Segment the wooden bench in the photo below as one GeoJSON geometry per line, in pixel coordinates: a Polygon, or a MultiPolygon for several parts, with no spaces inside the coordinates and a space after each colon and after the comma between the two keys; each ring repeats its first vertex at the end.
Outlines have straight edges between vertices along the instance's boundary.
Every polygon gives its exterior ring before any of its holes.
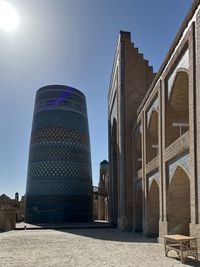
{"type": "Polygon", "coordinates": [[[172,250],[176,251],[182,263],[184,263],[185,259],[189,256],[191,256],[198,260],[198,253],[197,242],[197,238],[193,237],[186,236],[175,234],[177,235],[168,235],[164,236],[165,255],[167,256],[168,252],[171,250],[172,250]]]}

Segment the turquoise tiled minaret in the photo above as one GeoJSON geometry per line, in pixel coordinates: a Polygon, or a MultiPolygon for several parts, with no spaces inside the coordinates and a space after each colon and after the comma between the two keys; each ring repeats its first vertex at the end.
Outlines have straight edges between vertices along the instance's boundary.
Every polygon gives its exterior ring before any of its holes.
{"type": "Polygon", "coordinates": [[[77,89],[71,87],[59,85],[50,85],[41,88],[37,91],[33,119],[29,155],[26,195],[26,202],[25,221],[28,223],[54,223],[77,222],[87,222],[91,221],[92,215],[92,191],[91,160],[88,122],[85,95],[77,89]]]}

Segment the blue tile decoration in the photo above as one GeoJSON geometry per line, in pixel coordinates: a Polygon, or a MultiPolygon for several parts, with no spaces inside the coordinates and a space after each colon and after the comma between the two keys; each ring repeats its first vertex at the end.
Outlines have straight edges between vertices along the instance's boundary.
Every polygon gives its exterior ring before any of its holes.
{"type": "Polygon", "coordinates": [[[181,69],[189,70],[189,49],[187,49],[182,57],[178,63],[170,76],[167,81],[168,93],[168,100],[170,99],[171,91],[172,93],[173,84],[175,80],[177,73],[178,70],[181,69]]]}
{"type": "Polygon", "coordinates": [[[167,163],[167,177],[168,183],[169,185],[171,181],[174,173],[177,167],[179,166],[183,168],[189,176],[190,170],[190,158],[189,151],[187,151],[173,159],[168,162],[167,163]]]}
{"type": "Polygon", "coordinates": [[[147,127],[148,127],[150,122],[151,116],[153,111],[158,111],[159,107],[159,101],[158,96],[151,106],[147,113],[147,127]]]}
{"type": "Polygon", "coordinates": [[[29,157],[27,181],[26,192],[26,202],[25,221],[29,223],[53,223],[76,222],[87,222],[92,220],[92,185],[91,162],[90,145],[86,103],[85,97],[82,92],[72,87],[55,85],[50,85],[37,90],[33,119],[29,152],[29,157]]]}
{"type": "Polygon", "coordinates": [[[151,187],[151,186],[154,180],[157,182],[157,183],[159,187],[160,179],[160,174],[158,169],[157,169],[153,171],[147,175],[148,186],[149,192],[151,187]]]}

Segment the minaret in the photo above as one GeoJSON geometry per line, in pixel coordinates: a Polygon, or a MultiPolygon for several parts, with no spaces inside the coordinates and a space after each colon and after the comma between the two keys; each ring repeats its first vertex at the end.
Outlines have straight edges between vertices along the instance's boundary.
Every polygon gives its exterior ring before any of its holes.
{"type": "Polygon", "coordinates": [[[106,216],[106,199],[107,195],[106,188],[106,183],[105,178],[107,174],[109,169],[109,165],[108,161],[104,160],[100,163],[100,175],[98,187],[98,220],[105,220],[106,216]]]}
{"type": "Polygon", "coordinates": [[[25,221],[28,223],[54,223],[77,222],[88,222],[92,220],[92,186],[91,163],[90,145],[86,101],[84,94],[78,90],[69,86],[57,85],[50,85],[41,88],[37,91],[33,119],[29,155],[26,195],[26,200],[25,221]]]}

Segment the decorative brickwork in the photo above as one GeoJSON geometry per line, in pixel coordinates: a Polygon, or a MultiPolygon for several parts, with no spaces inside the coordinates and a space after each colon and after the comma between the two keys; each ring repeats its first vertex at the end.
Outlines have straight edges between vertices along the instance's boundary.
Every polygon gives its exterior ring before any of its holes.
{"type": "Polygon", "coordinates": [[[130,34],[121,32],[115,57],[108,98],[109,110],[109,138],[111,175],[111,211],[117,196],[112,190],[117,184],[118,188],[117,194],[118,215],[118,227],[126,231],[125,221],[132,208],[134,221],[128,220],[135,231],[142,230],[145,235],[162,237],[168,233],[190,234],[198,237],[200,243],[200,177],[200,76],[200,2],[195,0],[178,33],[165,59],[153,81],[153,73],[149,67],[145,68],[140,67],[144,62],[137,49],[130,45],[130,34]],[[117,158],[112,156],[113,138],[111,132],[114,117],[117,123],[115,146],[118,153],[117,158]],[[117,166],[117,180],[114,179],[113,166],[117,166]],[[141,84],[138,89],[135,80],[139,85],[142,79],[147,85],[141,84]],[[129,134],[129,130],[132,126],[131,137],[129,134]],[[130,183],[130,176],[134,184],[130,183]],[[149,76],[146,81],[147,72],[149,76]],[[127,189],[128,186],[134,190],[127,189]],[[131,89],[127,89],[129,84],[131,89]],[[139,214],[143,214],[142,219],[139,214]],[[132,145],[130,141],[132,137],[132,145]]]}
{"type": "MultiPolygon", "coordinates": [[[[133,171],[132,165],[134,160],[138,162],[138,159],[133,159],[133,152],[132,135],[132,127],[137,117],[137,109],[154,77],[153,69],[149,66],[148,61],[144,59],[142,54],[140,54],[138,50],[131,41],[130,33],[121,31],[119,38],[114,61],[108,97],[109,113],[109,141],[110,173],[111,189],[110,187],[111,201],[111,222],[118,225],[122,230],[132,230],[133,220],[133,205],[132,201],[133,197],[132,175],[133,171]],[[115,140],[113,137],[113,129],[116,129],[115,140]]],[[[141,168],[140,164],[137,168],[141,168]]]]}
{"type": "Polygon", "coordinates": [[[89,134],[87,118],[86,104],[84,95],[76,89],[70,87],[57,85],[55,86],[47,86],[39,89],[37,93],[34,114],[29,153],[29,157],[28,174],[26,192],[26,222],[35,222],[37,223],[52,222],[90,221],[92,218],[92,191],[91,168],[89,134]]]}

